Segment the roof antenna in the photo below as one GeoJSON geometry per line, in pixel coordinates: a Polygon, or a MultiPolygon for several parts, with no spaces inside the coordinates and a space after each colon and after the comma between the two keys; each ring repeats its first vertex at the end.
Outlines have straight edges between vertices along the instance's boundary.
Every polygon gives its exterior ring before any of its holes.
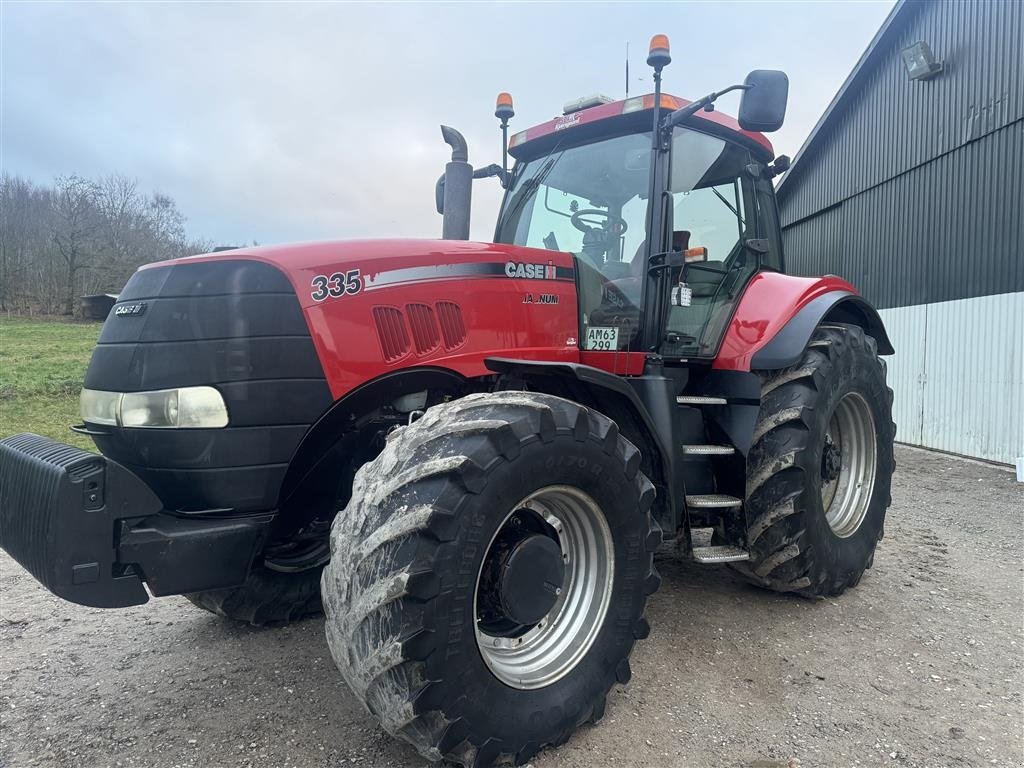
{"type": "Polygon", "coordinates": [[[626,45],[625,70],[625,97],[628,98],[629,96],[629,43],[627,40],[626,45]]]}

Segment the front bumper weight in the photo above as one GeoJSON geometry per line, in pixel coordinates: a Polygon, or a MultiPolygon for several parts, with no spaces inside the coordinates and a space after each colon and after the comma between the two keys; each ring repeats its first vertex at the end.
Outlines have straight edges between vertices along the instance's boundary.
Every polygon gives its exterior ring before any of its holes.
{"type": "Polygon", "coordinates": [[[93,607],[127,607],[148,601],[147,587],[155,596],[230,587],[243,583],[264,541],[270,515],[230,519],[189,518],[163,512],[161,500],[142,480],[114,460],[26,432],[0,441],[0,546],[54,594],[72,602],[93,607]]]}
{"type": "Polygon", "coordinates": [[[100,456],[27,432],[0,441],[0,545],[50,591],[66,600],[94,607],[120,607],[144,603],[149,599],[141,580],[134,574],[115,575],[116,549],[114,530],[116,518],[158,513],[162,505],[154,493],[126,469],[100,456]]]}

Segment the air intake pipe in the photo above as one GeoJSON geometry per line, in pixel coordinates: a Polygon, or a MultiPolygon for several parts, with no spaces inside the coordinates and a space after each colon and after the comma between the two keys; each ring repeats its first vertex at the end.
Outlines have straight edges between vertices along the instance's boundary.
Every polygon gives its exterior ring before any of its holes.
{"type": "Polygon", "coordinates": [[[468,162],[468,150],[466,141],[460,132],[450,127],[441,125],[442,138],[452,149],[451,161],[446,164],[444,176],[438,182],[437,194],[440,211],[443,215],[442,238],[448,240],[469,240],[473,168],[468,162]]]}

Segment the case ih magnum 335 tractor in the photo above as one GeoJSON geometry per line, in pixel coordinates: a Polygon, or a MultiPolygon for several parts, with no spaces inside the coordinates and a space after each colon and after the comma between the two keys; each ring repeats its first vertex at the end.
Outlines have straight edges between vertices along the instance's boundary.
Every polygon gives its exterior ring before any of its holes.
{"type": "MultiPolygon", "coordinates": [[[[87,606],[130,607],[155,596],[182,594],[208,612],[256,624],[290,621],[325,610],[328,644],[347,684],[383,726],[427,756],[477,766],[529,760],[540,748],[564,742],[579,725],[601,718],[610,686],[629,681],[633,643],[648,636],[644,602],[659,586],[652,555],[672,547],[701,564],[727,563],[756,585],[807,596],[835,596],[857,583],[871,564],[890,498],[894,429],[882,355],[893,351],[876,311],[846,281],[786,276],[771,178],[787,165],[761,133],[782,124],[789,81],[782,72],[754,71],[742,86],[738,123],[712,109],[719,92],[692,103],[660,93],[660,71],[670,61],[667,39],[656,35],[651,48],[656,94],[618,101],[585,100],[507,142],[516,165],[472,171],[459,133],[444,129],[454,155],[438,188],[447,239],[354,241],[234,250],[143,267],[129,280],[105,324],[84,380],[81,431],[91,435],[102,456],[26,433],[0,442],[0,544],[54,594],[87,606]],[[490,175],[507,188],[492,244],[467,241],[471,178],[490,175]]],[[[513,105],[502,93],[496,112],[504,133],[513,105]]]]}

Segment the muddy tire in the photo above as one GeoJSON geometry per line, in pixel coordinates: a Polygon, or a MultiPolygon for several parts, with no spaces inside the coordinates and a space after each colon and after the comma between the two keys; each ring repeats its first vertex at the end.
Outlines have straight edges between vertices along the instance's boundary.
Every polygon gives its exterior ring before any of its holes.
{"type": "Polygon", "coordinates": [[[467,766],[488,766],[497,761],[523,764],[546,745],[562,744],[579,725],[600,719],[610,687],[630,680],[629,655],[635,642],[650,632],[642,609],[658,585],[651,554],[662,538],[649,513],[655,490],[639,470],[640,455],[608,418],[567,400],[537,393],[504,392],[474,395],[429,409],[420,420],[391,434],[384,452],[357,472],[351,501],[333,523],[332,558],[322,577],[328,643],[334,659],[349,687],[387,731],[410,743],[428,760],[446,759],[467,766]],[[553,577],[537,588],[517,591],[508,584],[521,584],[565,561],[564,574],[590,573],[588,578],[553,577]],[[574,548],[568,536],[573,528],[608,548],[574,548]],[[525,569],[512,565],[511,551],[533,559],[525,569]],[[547,594],[549,612],[537,620],[548,605],[519,600],[547,594]],[[563,638],[580,640],[569,654],[563,638]],[[586,636],[566,634],[584,625],[586,636]]]}
{"type": "Polygon", "coordinates": [[[187,598],[197,606],[220,616],[258,626],[291,622],[322,613],[320,578],[323,567],[315,567],[295,572],[280,572],[260,564],[254,566],[245,583],[239,587],[186,594],[187,598]]]}
{"type": "Polygon", "coordinates": [[[886,385],[885,363],[877,356],[876,342],[856,326],[830,325],[817,328],[799,363],[763,377],[762,402],[747,465],[746,509],[751,560],[733,566],[753,583],[781,592],[794,592],[810,597],[836,596],[856,584],[873,561],[875,546],[882,537],[886,511],[891,502],[890,483],[894,468],[893,445],[895,426],[891,417],[892,392],[886,385]]]}

